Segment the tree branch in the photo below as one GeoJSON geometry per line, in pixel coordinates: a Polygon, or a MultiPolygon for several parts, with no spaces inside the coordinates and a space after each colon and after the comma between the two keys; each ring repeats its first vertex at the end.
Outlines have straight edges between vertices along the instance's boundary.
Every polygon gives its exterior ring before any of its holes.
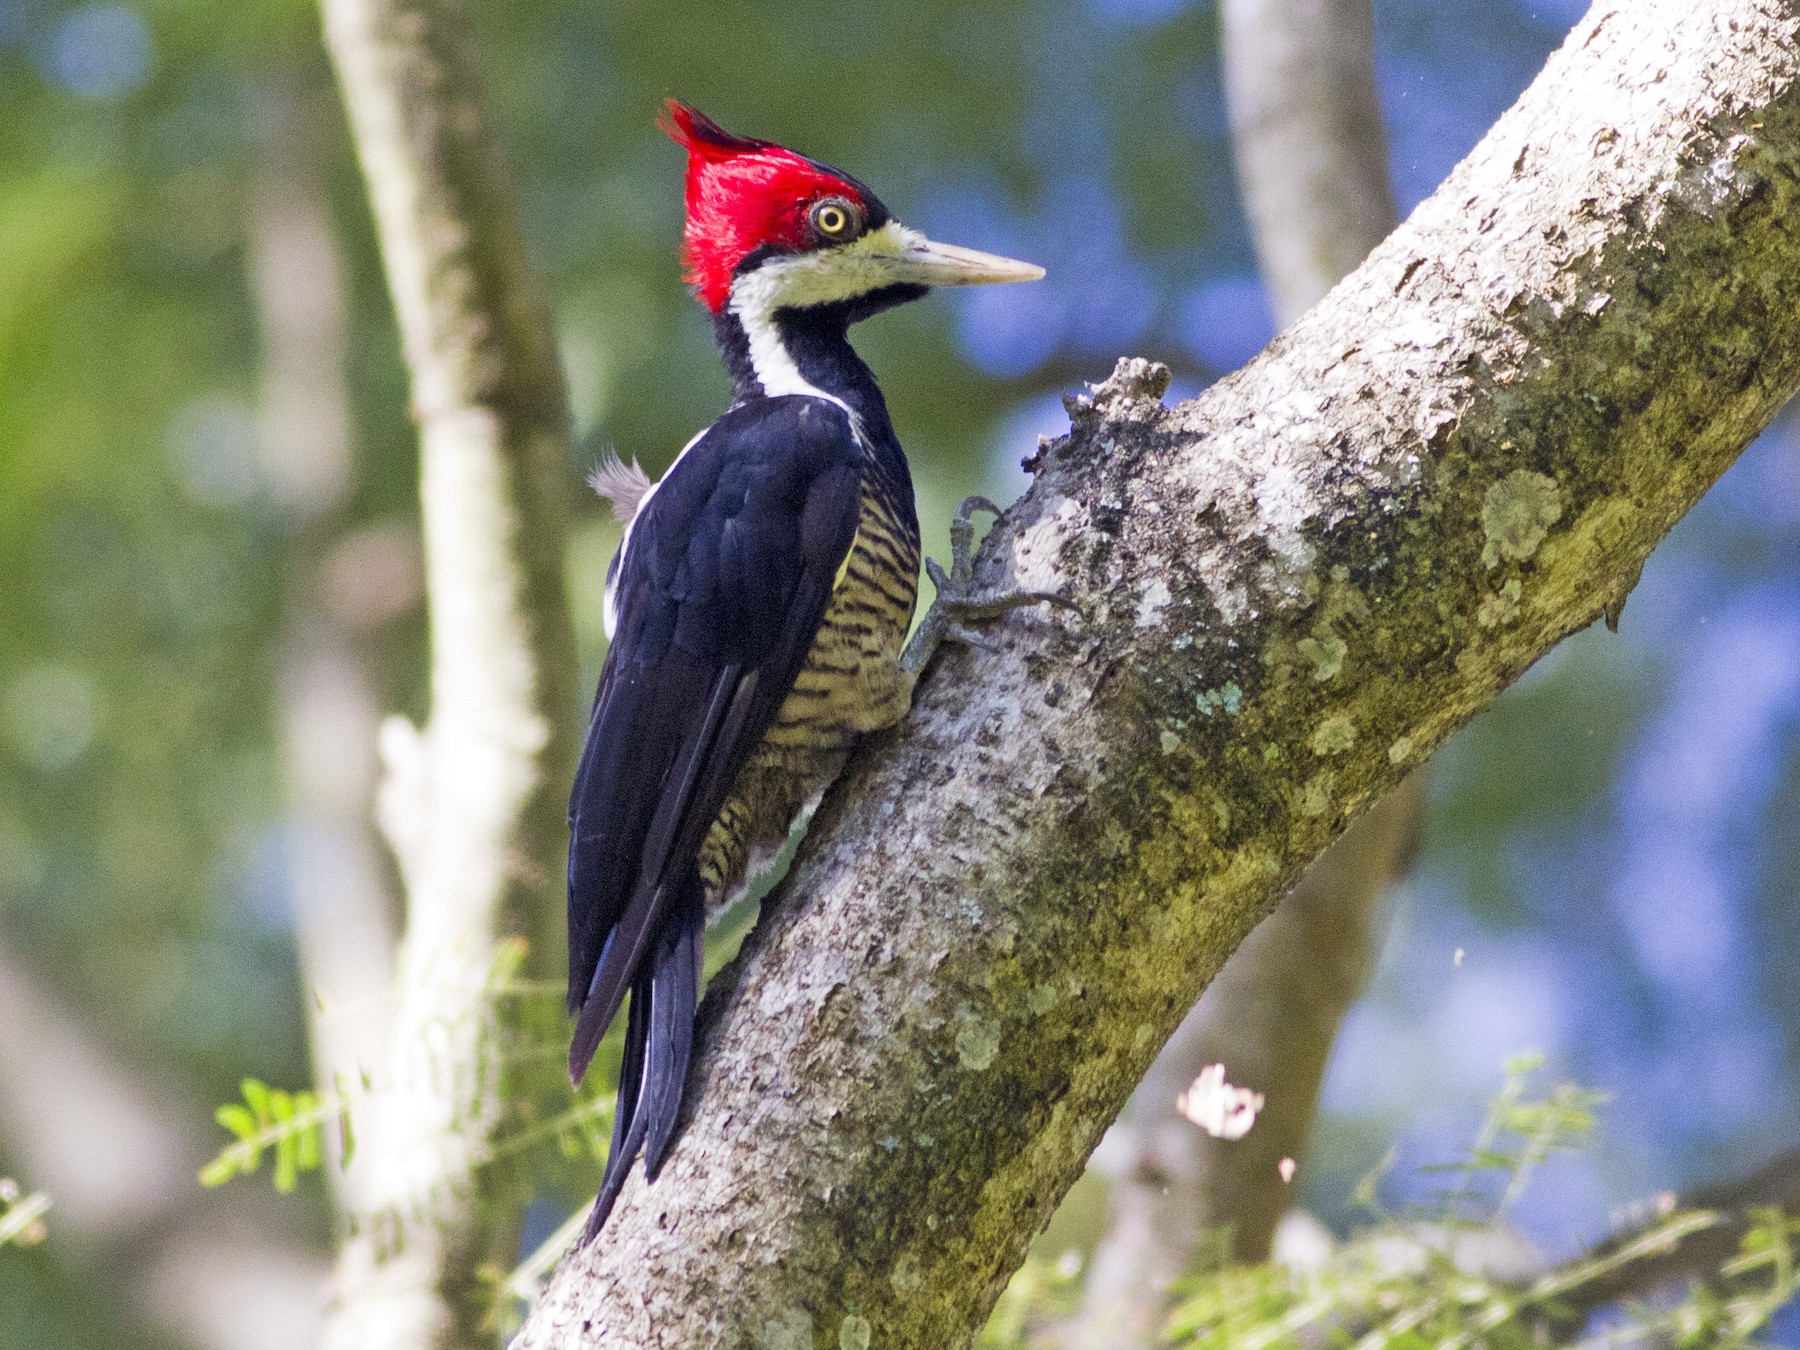
{"type": "Polygon", "coordinates": [[[947,653],[903,726],[859,756],[827,802],[770,912],[709,996],[689,1123],[655,1186],[633,1176],[603,1238],[564,1263],[516,1345],[962,1345],[1151,1059],[1228,954],[1335,834],[1550,648],[1622,596],[1650,550],[1800,384],[1800,0],[1600,2],[1522,99],[1437,193],[1348,280],[1247,369],[1171,411],[1154,367],[1129,361],[1075,409],[1073,433],[1045,454],[1035,487],[986,542],[977,581],[1078,595],[1087,613],[1030,612],[995,627],[993,650],[947,653]]]}
{"type": "MultiPolygon", "coordinates": [[[[1217,1140],[1189,1127],[1183,1137],[1192,1155],[1194,1230],[1230,1226],[1236,1260],[1266,1260],[1276,1226],[1294,1191],[1278,1170],[1283,1157],[1302,1161],[1337,1026],[1362,988],[1383,930],[1376,913],[1388,882],[1412,862],[1423,825],[1426,777],[1423,766],[1328,848],[1271,916],[1236,950],[1163,1053],[1185,1044],[1176,1089],[1185,1089],[1207,1063],[1225,1062],[1233,1081],[1264,1092],[1267,1104],[1253,1133],[1240,1141],[1217,1140]]],[[[1397,225],[1374,75],[1374,19],[1371,0],[1224,0],[1220,10],[1223,66],[1237,172],[1262,273],[1281,327],[1297,320],[1371,252],[1397,225]]],[[[1158,1104],[1170,1125],[1176,1117],[1172,1096],[1158,1104]]]]}
{"type": "Polygon", "coordinates": [[[1266,1260],[1293,1188],[1280,1172],[1281,1159],[1302,1159],[1329,1056],[1341,1020],[1361,989],[1376,942],[1377,905],[1387,881],[1405,868],[1423,812],[1422,769],[1368,811],[1310,867],[1299,883],[1236,949],[1156,1059],[1094,1163],[1111,1154],[1119,1173],[1112,1182],[1109,1228],[1090,1265],[1081,1312],[1066,1341],[1071,1350],[1130,1350],[1162,1344],[1169,1287],[1189,1270],[1202,1232],[1230,1226],[1232,1260],[1248,1263],[1266,1260]],[[1263,1092],[1267,1103],[1247,1137],[1215,1140],[1182,1114],[1175,1102],[1206,1065],[1224,1063],[1231,1082],[1263,1092]]]}
{"type": "MultiPolygon", "coordinates": [[[[1109,1226],[1089,1268],[1082,1309],[1066,1337],[1071,1350],[1132,1350],[1161,1342],[1167,1288],[1189,1267],[1201,1231],[1228,1228],[1235,1260],[1264,1261],[1294,1191],[1281,1160],[1303,1160],[1329,1054],[1344,1015],[1360,990],[1382,931],[1376,912],[1388,882],[1415,853],[1426,801],[1422,768],[1336,842],[1234,953],[1166,1044],[1093,1163],[1110,1162],[1109,1226]],[[1249,1137],[1215,1140],[1184,1118],[1176,1101],[1207,1065],[1223,1062],[1232,1081],[1263,1092],[1268,1105],[1249,1137]]],[[[1294,322],[1375,247],[1396,223],[1374,86],[1371,0],[1226,0],[1220,10],[1223,61],[1239,181],[1278,324],[1294,322]]]]}
{"type": "Polygon", "coordinates": [[[431,615],[432,720],[423,734],[396,718],[381,733],[388,773],[380,808],[407,886],[408,904],[388,1061],[358,1119],[361,1212],[352,1216],[325,1343],[334,1350],[484,1343],[478,1266],[512,1256],[522,1192],[510,1168],[480,1164],[503,1113],[500,1067],[506,1036],[488,988],[503,933],[530,933],[540,950],[554,946],[547,892],[561,871],[562,803],[574,741],[571,644],[562,590],[563,484],[568,469],[566,401],[546,307],[532,278],[486,101],[470,16],[458,0],[322,0],[326,35],[371,197],[420,425],[426,577],[431,615]]]}
{"type": "Polygon", "coordinates": [[[1671,1210],[1713,1214],[1719,1222],[1689,1231],[1662,1251],[1622,1265],[1602,1277],[1584,1281],[1558,1299],[1554,1330],[1564,1334],[1577,1333],[1592,1311],[1628,1299],[1644,1297],[1676,1281],[1715,1279],[1724,1265],[1737,1254],[1756,1209],[1778,1209],[1791,1217],[1800,1215],[1800,1150],[1789,1150],[1748,1175],[1701,1188],[1678,1199],[1669,1196],[1657,1215],[1612,1237],[1577,1259],[1576,1265],[1603,1260],[1626,1249],[1662,1223],[1671,1210]]]}

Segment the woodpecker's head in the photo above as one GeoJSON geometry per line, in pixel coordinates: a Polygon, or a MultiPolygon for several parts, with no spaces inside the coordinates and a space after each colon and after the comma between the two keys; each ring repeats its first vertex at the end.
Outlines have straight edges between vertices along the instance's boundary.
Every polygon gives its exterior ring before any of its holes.
{"type": "Polygon", "coordinates": [[[716,315],[730,308],[750,323],[781,310],[845,304],[859,314],[923,294],[926,287],[1036,280],[1045,274],[1038,266],[932,241],[898,223],[868,188],[852,177],[769,142],[730,135],[696,110],[671,99],[662,126],[687,151],[685,249],[686,275],[698,298],[716,315]]]}

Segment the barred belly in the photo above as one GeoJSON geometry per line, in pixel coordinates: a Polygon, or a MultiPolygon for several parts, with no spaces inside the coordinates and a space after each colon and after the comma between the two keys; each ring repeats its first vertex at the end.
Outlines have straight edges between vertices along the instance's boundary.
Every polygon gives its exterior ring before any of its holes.
{"type": "Polygon", "coordinates": [[[702,847],[698,866],[707,891],[709,923],[741,896],[747,884],[779,853],[797,817],[812,810],[860,736],[898,723],[910,706],[912,679],[899,664],[917,596],[919,545],[911,510],[898,507],[883,484],[872,475],[865,483],[857,534],[808,658],[774,723],[742,771],[702,847]]]}

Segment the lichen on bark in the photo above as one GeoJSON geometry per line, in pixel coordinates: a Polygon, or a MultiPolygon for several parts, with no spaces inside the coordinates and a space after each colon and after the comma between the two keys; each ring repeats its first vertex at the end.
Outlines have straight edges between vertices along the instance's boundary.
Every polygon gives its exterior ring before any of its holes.
{"type": "Polygon", "coordinates": [[[1060,590],[1084,610],[1019,613],[992,631],[993,650],[947,652],[903,725],[861,753],[823,805],[782,891],[708,998],[686,1129],[654,1187],[634,1177],[601,1239],[564,1264],[517,1345],[754,1345],[765,1327],[805,1327],[827,1347],[850,1317],[868,1322],[873,1344],[934,1350],[964,1344],[1154,1053],[1234,946],[1345,824],[1564,636],[1602,614],[1648,552],[1800,384],[1800,92],[1794,67],[1800,2],[1639,0],[1597,5],[1513,111],[1358,272],[1247,368],[1177,409],[1159,404],[1163,374],[1129,361],[1074,410],[1072,433],[1042,457],[1036,484],[985,544],[978,580],[1060,590]],[[1487,566],[1489,493],[1516,473],[1542,476],[1525,530],[1487,566]],[[1236,702],[1196,715],[1208,692],[1230,687],[1236,702]],[[1504,622],[1479,621],[1496,593],[1511,606],[1504,622]]]}

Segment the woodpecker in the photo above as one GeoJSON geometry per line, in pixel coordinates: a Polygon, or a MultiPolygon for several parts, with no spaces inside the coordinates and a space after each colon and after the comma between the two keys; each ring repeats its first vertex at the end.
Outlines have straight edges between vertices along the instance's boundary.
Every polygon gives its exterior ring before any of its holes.
{"type": "MultiPolygon", "coordinates": [[[[874,376],[846,339],[850,324],[926,294],[930,287],[1037,280],[1041,267],[932,241],[900,224],[867,186],[846,174],[770,142],[731,135],[694,109],[671,99],[660,125],[686,152],[684,255],[688,284],[708,311],[734,388],[731,408],[687,445],[659,483],[613,459],[593,479],[627,527],[607,577],[604,622],[610,640],[571,797],[568,912],[572,1081],[578,1083],[629,992],[630,1002],[610,1153],[586,1239],[602,1227],[637,1154],[654,1180],[674,1136],[692,1042],[705,924],[729,907],[832,781],[858,737],[893,724],[907,712],[920,653],[905,647],[917,595],[920,543],[910,472],[874,376]]],[[[952,617],[982,617],[1045,597],[1025,595],[978,601],[967,594],[968,504],[959,516],[954,578],[931,566],[940,590],[932,636],[952,617]]]]}

